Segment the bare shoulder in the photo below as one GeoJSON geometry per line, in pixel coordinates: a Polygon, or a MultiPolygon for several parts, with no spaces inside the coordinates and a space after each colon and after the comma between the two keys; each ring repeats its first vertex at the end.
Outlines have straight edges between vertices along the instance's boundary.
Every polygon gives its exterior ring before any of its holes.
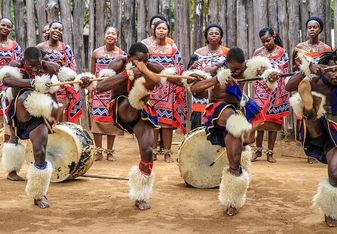
{"type": "Polygon", "coordinates": [[[207,47],[205,46],[206,47],[202,47],[196,50],[194,53],[197,53],[201,55],[206,55],[206,53],[207,47]]]}
{"type": "Polygon", "coordinates": [[[152,72],[159,73],[164,69],[163,65],[157,62],[148,62],[147,65],[148,69],[152,71],[152,72]]]}
{"type": "Polygon", "coordinates": [[[259,47],[261,48],[256,49],[253,54],[253,56],[255,56],[259,55],[263,52],[264,48],[263,47],[259,47]]]}
{"type": "Polygon", "coordinates": [[[150,37],[147,38],[142,40],[141,42],[145,44],[147,46],[151,45],[152,43],[152,38],[150,37]]]}
{"type": "Polygon", "coordinates": [[[298,44],[297,43],[296,48],[302,49],[305,49],[305,42],[303,42],[298,44]]]}
{"type": "Polygon", "coordinates": [[[93,55],[91,56],[96,58],[103,49],[105,47],[100,47],[96,49],[95,49],[92,54],[93,55]]]}
{"type": "Polygon", "coordinates": [[[39,43],[38,45],[35,46],[41,50],[45,50],[45,42],[41,42],[43,43],[39,43]]]}
{"type": "Polygon", "coordinates": [[[108,66],[109,69],[113,69],[114,71],[119,72],[121,71],[126,63],[126,57],[124,56],[119,56],[117,57],[113,60],[112,60],[108,66]]]}

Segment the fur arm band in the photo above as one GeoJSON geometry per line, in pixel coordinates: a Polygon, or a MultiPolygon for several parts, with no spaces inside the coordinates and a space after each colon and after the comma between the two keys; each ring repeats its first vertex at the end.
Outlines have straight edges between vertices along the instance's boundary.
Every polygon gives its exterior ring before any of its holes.
{"type": "Polygon", "coordinates": [[[252,78],[257,76],[258,74],[258,70],[263,69],[268,69],[272,68],[271,64],[268,58],[261,56],[255,56],[247,61],[247,68],[244,73],[244,77],[247,78],[252,78]]]}
{"type": "Polygon", "coordinates": [[[147,89],[146,89],[144,85],[145,83],[146,82],[144,77],[139,77],[135,82],[133,87],[130,92],[128,98],[130,105],[134,108],[139,110],[143,109],[143,108],[146,103],[142,100],[141,99],[148,95],[149,95],[149,93],[147,89]]]}
{"type": "Polygon", "coordinates": [[[240,138],[245,132],[249,131],[252,127],[252,126],[243,115],[234,114],[230,116],[227,121],[226,126],[227,131],[231,134],[236,138],[240,138]]]}
{"type": "MultiPolygon", "coordinates": [[[[85,73],[79,73],[81,74],[77,75],[75,80],[80,80],[84,77],[90,77],[88,78],[92,79],[96,78],[93,74],[88,72],[83,72],[85,73]]],[[[90,91],[95,88],[96,88],[97,84],[97,81],[93,81],[88,87],[85,88],[90,91]]],[[[74,85],[76,93],[77,92],[80,90],[80,86],[79,83],[75,83],[74,85]]]]}
{"type": "MultiPolygon", "coordinates": [[[[169,67],[164,69],[159,73],[162,74],[173,75],[177,74],[177,69],[174,67],[169,67]]],[[[161,81],[160,81],[162,85],[165,85],[167,81],[167,78],[165,77],[160,77],[161,81]]]]}
{"type": "MultiPolygon", "coordinates": [[[[317,118],[321,118],[326,111],[325,112],[324,106],[326,101],[326,97],[318,92],[313,91],[311,92],[314,99],[314,103],[313,103],[317,111],[317,118]],[[315,96],[317,100],[321,99],[319,105],[315,104],[315,96]]],[[[290,105],[293,109],[293,110],[297,117],[298,116],[303,116],[303,111],[304,105],[299,93],[296,93],[290,97],[289,100],[290,105]]]]}
{"type": "Polygon", "coordinates": [[[37,92],[42,93],[54,93],[58,90],[59,86],[48,86],[52,83],[59,83],[59,82],[56,76],[54,74],[50,79],[50,76],[46,74],[45,74],[41,76],[36,76],[35,79],[34,84],[32,85],[37,92]]]}
{"type": "Polygon", "coordinates": [[[61,67],[58,73],[58,80],[59,78],[60,82],[64,82],[76,80],[75,79],[77,75],[76,72],[71,69],[72,68],[66,67],[61,67]]]}
{"type": "Polygon", "coordinates": [[[231,73],[230,69],[227,69],[222,68],[218,69],[216,77],[217,81],[221,84],[219,85],[225,84],[226,84],[226,83],[228,79],[231,75],[231,73]]]}
{"type": "Polygon", "coordinates": [[[278,83],[277,84],[277,80],[276,80],[273,82],[270,81],[270,76],[274,73],[280,74],[278,70],[273,68],[268,68],[270,69],[265,70],[261,76],[262,77],[264,81],[270,89],[274,89],[276,88],[278,83]]]}
{"type": "Polygon", "coordinates": [[[8,66],[4,66],[4,67],[0,69],[0,82],[2,82],[4,78],[8,77],[12,77],[20,79],[22,79],[22,74],[19,69],[20,68],[8,66]]]}
{"type": "MultiPolygon", "coordinates": [[[[190,76],[192,74],[196,74],[203,77],[206,77],[206,79],[212,78],[211,74],[208,73],[204,71],[195,69],[196,70],[187,70],[182,73],[182,75],[186,76],[190,76]]],[[[183,83],[185,88],[189,91],[193,84],[194,84],[198,81],[191,81],[191,83],[188,83],[189,80],[185,79],[183,79],[183,83]]]]}
{"type": "Polygon", "coordinates": [[[301,60],[300,70],[307,76],[310,78],[312,77],[311,74],[310,68],[311,64],[311,58],[307,56],[303,53],[299,52],[298,55],[298,56],[301,60]]]}
{"type": "Polygon", "coordinates": [[[134,72],[130,69],[134,67],[135,66],[131,63],[133,62],[128,62],[125,67],[126,72],[128,76],[129,80],[133,80],[134,78],[134,72]]]}

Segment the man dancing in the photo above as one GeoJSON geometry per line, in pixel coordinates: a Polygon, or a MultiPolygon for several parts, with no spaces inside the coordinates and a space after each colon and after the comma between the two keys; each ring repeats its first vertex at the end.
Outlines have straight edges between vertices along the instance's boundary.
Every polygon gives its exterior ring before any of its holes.
{"type": "Polygon", "coordinates": [[[323,53],[319,61],[318,65],[307,62],[303,58],[301,68],[302,71],[292,76],[286,86],[287,91],[298,91],[289,101],[296,115],[303,117],[299,127],[299,140],[302,144],[306,155],[315,158],[321,162],[328,164],[328,179],[322,180],[318,186],[318,190],[313,199],[313,204],[321,210],[325,217],[325,221],[329,227],[333,227],[337,226],[337,150],[337,91],[337,69],[333,67],[325,68],[328,66],[336,66],[337,62],[337,50],[323,53]],[[312,74],[316,74],[315,78],[312,74]]]}
{"type": "MultiPolygon", "coordinates": [[[[136,43],[131,46],[127,57],[121,56],[114,59],[109,65],[107,70],[100,73],[110,77],[98,83],[96,88],[98,93],[104,92],[110,90],[113,98],[110,104],[110,109],[115,125],[122,130],[131,134],[135,134],[138,142],[141,159],[138,167],[133,165],[129,173],[129,184],[130,190],[129,197],[135,201],[135,205],[141,210],[146,210],[150,208],[148,201],[152,192],[152,188],[154,181],[152,149],[154,139],[153,132],[153,128],[159,128],[157,114],[153,106],[148,103],[149,94],[160,81],[159,77],[153,76],[152,72],[159,73],[163,71],[164,67],[156,63],[146,63],[149,56],[147,47],[142,43],[136,43]],[[133,65],[138,62],[142,62],[138,65],[138,68],[133,65]]],[[[92,84],[88,81],[87,77],[83,77],[81,86],[85,87],[92,84]]]]}
{"type": "Polygon", "coordinates": [[[13,67],[5,67],[0,70],[0,79],[7,87],[11,87],[11,92],[13,97],[6,109],[6,113],[11,131],[11,136],[9,142],[4,144],[2,151],[2,160],[4,169],[9,172],[8,177],[14,180],[18,177],[17,172],[21,169],[24,155],[24,147],[18,142],[18,138],[23,139],[30,139],[33,146],[34,161],[28,168],[26,191],[28,195],[34,199],[34,204],[41,208],[48,208],[49,204],[47,200],[43,200],[47,193],[49,186],[52,170],[51,163],[46,161],[46,150],[48,134],[51,130],[51,124],[49,120],[57,120],[62,115],[63,107],[58,105],[50,96],[35,91],[49,92],[48,84],[50,81],[49,75],[45,76],[40,76],[42,65],[42,56],[40,50],[35,47],[28,47],[24,53],[24,68],[20,69],[13,67]]]}
{"type": "Polygon", "coordinates": [[[228,51],[226,62],[229,69],[219,69],[216,77],[214,77],[195,82],[190,88],[191,92],[197,94],[209,89],[209,97],[210,103],[206,107],[204,120],[207,138],[212,144],[221,146],[226,148],[229,165],[224,168],[220,186],[219,200],[226,208],[226,213],[230,216],[238,214],[238,210],[245,204],[246,194],[250,179],[249,171],[251,156],[250,147],[243,146],[254,142],[254,134],[258,123],[253,126],[249,123],[244,115],[245,110],[240,105],[242,94],[243,82],[239,86],[236,82],[236,79],[244,79],[243,75],[246,68],[246,64],[243,51],[239,48],[233,48],[228,51]]]}

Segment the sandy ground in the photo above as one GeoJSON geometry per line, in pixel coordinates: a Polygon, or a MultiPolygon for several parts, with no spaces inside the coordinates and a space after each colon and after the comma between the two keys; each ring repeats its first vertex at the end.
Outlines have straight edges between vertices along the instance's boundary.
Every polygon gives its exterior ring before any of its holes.
{"type": "MultiPolygon", "coordinates": [[[[337,228],[333,229],[327,227],[322,216],[311,206],[311,200],[315,193],[320,180],[327,177],[327,166],[322,164],[309,165],[303,157],[302,149],[296,143],[277,142],[275,157],[278,161],[275,165],[266,162],[264,158],[252,165],[252,181],[248,191],[246,205],[240,210],[240,214],[234,217],[226,217],[224,208],[217,199],[218,189],[200,189],[188,188],[180,176],[177,163],[168,164],[163,161],[163,156],[159,156],[159,160],[155,164],[156,180],[150,202],[152,208],[144,212],[138,211],[128,196],[128,188],[127,181],[81,177],[74,180],[61,183],[52,183],[47,196],[51,202],[51,208],[44,210],[38,209],[24,192],[26,182],[13,182],[6,180],[6,173],[0,169],[0,233],[175,233],[297,233],[337,233],[337,228]]],[[[139,160],[137,143],[135,139],[120,137],[116,139],[117,162],[102,161],[95,162],[87,174],[126,177],[130,167],[137,164],[139,160]]],[[[25,177],[27,169],[26,163],[19,174],[25,177]]],[[[179,141],[183,139],[182,135],[175,134],[174,141],[179,141]]],[[[177,146],[173,146],[175,160],[177,156],[177,146]]]]}

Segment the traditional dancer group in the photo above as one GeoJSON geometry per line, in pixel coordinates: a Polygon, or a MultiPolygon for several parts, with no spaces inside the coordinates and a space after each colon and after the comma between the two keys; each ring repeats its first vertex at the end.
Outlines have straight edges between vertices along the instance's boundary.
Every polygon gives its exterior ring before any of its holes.
{"type": "Polygon", "coordinates": [[[82,113],[80,88],[89,89],[88,103],[92,111],[92,130],[96,147],[94,154],[96,160],[102,159],[105,152],[109,161],[116,161],[113,148],[115,136],[125,132],[134,134],[138,142],[140,157],[139,165],[131,168],[129,174],[130,197],[141,211],[151,208],[148,203],[154,182],[153,162],[163,153],[165,162],[173,162],[171,149],[173,130],[179,128],[186,134],[187,107],[186,90],[190,91],[194,97],[195,109],[194,127],[204,125],[207,138],[212,144],[227,148],[228,165],[223,169],[218,200],[224,205],[229,216],[236,215],[244,204],[251,176],[250,163],[262,156],[263,131],[268,131],[267,161],[274,163],[273,150],[277,132],[283,126],[283,118],[287,116],[290,103],[300,122],[298,139],[302,142],[306,154],[328,164],[328,178],[320,183],[313,202],[322,211],[329,226],[337,226],[337,152],[336,147],[337,127],[337,95],[337,53],[317,38],[324,28],[321,19],[312,16],[306,23],[310,40],[298,45],[294,65],[299,71],[292,76],[281,78],[281,74],[288,73],[289,63],[288,54],[282,47],[282,40],[271,27],[262,28],[259,34],[263,47],[257,49],[252,58],[247,61],[241,48],[227,48],[221,45],[223,30],[218,24],[212,24],[207,27],[204,34],[207,45],[195,51],[189,62],[189,70],[185,71],[179,51],[173,40],[168,37],[170,28],[165,18],[157,14],[151,20],[152,36],[132,45],[127,54],[116,46],[119,34],[118,28],[108,27],[105,33],[105,45],[93,51],[91,62],[91,73],[76,74],[76,65],[71,47],[62,42],[63,24],[55,21],[45,28],[46,40],[35,47],[29,47],[22,53],[19,45],[8,38],[12,28],[12,22],[5,17],[0,20],[0,53],[1,60],[0,79],[5,96],[3,100],[4,122],[7,136],[2,151],[2,164],[10,180],[24,180],[18,175],[23,163],[24,147],[19,143],[18,139],[31,139],[35,162],[28,166],[26,192],[34,200],[34,204],[41,208],[50,207],[46,198],[53,166],[46,159],[46,145],[54,123],[65,121],[76,122],[82,113]],[[248,78],[255,78],[254,97],[242,104],[243,88],[248,78]],[[77,79],[80,85],[50,85],[77,79]],[[107,135],[108,143],[106,150],[102,146],[102,135],[107,135]],[[188,75],[190,79],[177,79],[173,75],[188,75]],[[101,81],[92,81],[96,76],[107,77],[101,81]],[[288,101],[289,91],[298,91],[288,101]],[[256,139],[256,146],[253,153],[250,146],[256,139]]]}

